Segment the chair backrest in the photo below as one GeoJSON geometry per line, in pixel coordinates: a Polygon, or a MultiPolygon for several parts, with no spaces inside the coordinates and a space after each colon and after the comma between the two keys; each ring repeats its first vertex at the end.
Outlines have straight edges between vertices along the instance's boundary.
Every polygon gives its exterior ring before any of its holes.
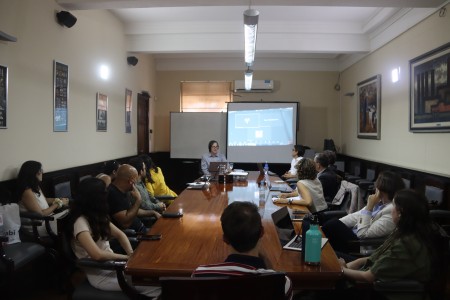
{"type": "Polygon", "coordinates": [[[53,187],[54,197],[63,198],[67,198],[71,199],[72,197],[72,188],[71,177],[67,175],[62,175],[52,178],[51,180],[53,187]]]}
{"type": "Polygon", "coordinates": [[[373,181],[375,180],[376,172],[376,170],[374,169],[368,168],[366,171],[366,180],[373,181]]]}
{"type": "Polygon", "coordinates": [[[306,149],[304,154],[303,156],[304,158],[308,158],[313,159],[315,155],[316,151],[315,153],[315,150],[311,149],[306,149]]]}
{"type": "Polygon", "coordinates": [[[263,300],[280,300],[285,298],[285,274],[276,272],[252,276],[220,277],[198,277],[194,278],[186,277],[161,277],[160,281],[162,289],[161,300],[169,300],[182,299],[186,300],[195,299],[206,299],[223,300],[227,299],[240,300],[256,299],[263,300]]]}

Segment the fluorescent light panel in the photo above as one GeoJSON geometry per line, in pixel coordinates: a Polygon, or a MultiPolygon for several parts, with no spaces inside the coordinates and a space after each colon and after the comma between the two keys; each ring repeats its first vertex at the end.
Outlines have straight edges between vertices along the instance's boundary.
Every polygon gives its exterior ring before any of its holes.
{"type": "Polygon", "coordinates": [[[253,65],[254,62],[256,46],[257,28],[259,16],[259,11],[253,9],[249,9],[244,11],[244,26],[245,48],[245,63],[249,66],[253,65]]]}
{"type": "Polygon", "coordinates": [[[247,70],[245,73],[245,90],[249,91],[250,90],[251,90],[252,83],[253,71],[254,70],[248,69],[247,70]]]}

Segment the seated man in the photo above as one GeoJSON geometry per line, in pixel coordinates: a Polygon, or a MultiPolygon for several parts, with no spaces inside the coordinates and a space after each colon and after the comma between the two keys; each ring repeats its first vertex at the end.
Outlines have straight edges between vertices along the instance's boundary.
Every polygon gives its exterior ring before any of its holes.
{"type": "MultiPolygon", "coordinates": [[[[218,276],[231,276],[254,275],[265,273],[276,272],[268,268],[261,254],[260,245],[260,240],[264,234],[264,229],[262,225],[261,218],[258,212],[258,207],[254,204],[250,202],[232,202],[224,211],[221,217],[221,221],[223,233],[223,239],[225,243],[229,245],[231,249],[231,253],[223,263],[199,266],[192,274],[193,277],[218,276]]],[[[292,290],[291,281],[286,275],[285,291],[286,299],[292,299],[292,290]]]]}
{"type": "Polygon", "coordinates": [[[132,229],[138,232],[146,232],[147,229],[138,217],[155,217],[155,211],[147,211],[140,208],[142,200],[141,196],[135,185],[138,178],[138,173],[136,169],[130,165],[125,164],[118,167],[116,178],[110,185],[108,189],[108,195],[107,199],[109,207],[109,213],[114,224],[121,229],[132,229]],[[128,191],[135,201],[132,205],[127,197],[128,191]]]}
{"type": "Polygon", "coordinates": [[[340,179],[335,172],[328,168],[329,162],[327,155],[323,153],[317,153],[314,158],[315,163],[317,172],[318,172],[317,177],[322,185],[324,195],[326,202],[332,202],[336,194],[340,187],[340,179]]]}
{"type": "MultiPolygon", "coordinates": [[[[141,196],[142,200],[140,208],[146,210],[154,211],[154,215],[157,219],[161,217],[160,212],[163,212],[166,208],[165,204],[157,199],[152,195],[148,191],[145,184],[146,172],[146,165],[141,157],[135,157],[129,160],[130,165],[134,167],[138,172],[138,178],[135,185],[139,192],[141,196]]],[[[135,203],[135,200],[129,192],[128,197],[131,203],[135,203]]]]}

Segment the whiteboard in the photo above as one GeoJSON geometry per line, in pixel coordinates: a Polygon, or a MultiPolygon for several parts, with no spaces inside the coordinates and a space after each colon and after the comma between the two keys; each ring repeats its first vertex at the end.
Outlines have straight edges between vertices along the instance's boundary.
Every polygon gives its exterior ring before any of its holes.
{"type": "Polygon", "coordinates": [[[226,154],[226,126],[227,114],[220,112],[171,112],[170,117],[170,158],[196,159],[200,159],[203,154],[208,152],[208,144],[210,140],[216,140],[219,144],[221,153],[226,154]]]}

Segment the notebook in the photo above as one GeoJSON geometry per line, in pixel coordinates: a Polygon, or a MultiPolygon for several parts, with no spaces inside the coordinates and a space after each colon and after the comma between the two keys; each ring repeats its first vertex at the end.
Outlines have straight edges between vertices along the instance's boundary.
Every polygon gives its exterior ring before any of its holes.
{"type": "MultiPolygon", "coordinates": [[[[276,228],[277,233],[281,244],[283,249],[291,250],[296,251],[302,251],[302,236],[296,234],[288,208],[285,206],[276,211],[271,215],[276,228]]],[[[322,243],[321,248],[325,245],[328,240],[327,238],[322,238],[322,243]]]]}
{"type": "Polygon", "coordinates": [[[285,206],[276,211],[271,215],[281,244],[283,249],[298,251],[302,251],[302,245],[301,241],[302,239],[301,235],[296,235],[295,231],[294,226],[291,219],[288,208],[285,206]]]}

